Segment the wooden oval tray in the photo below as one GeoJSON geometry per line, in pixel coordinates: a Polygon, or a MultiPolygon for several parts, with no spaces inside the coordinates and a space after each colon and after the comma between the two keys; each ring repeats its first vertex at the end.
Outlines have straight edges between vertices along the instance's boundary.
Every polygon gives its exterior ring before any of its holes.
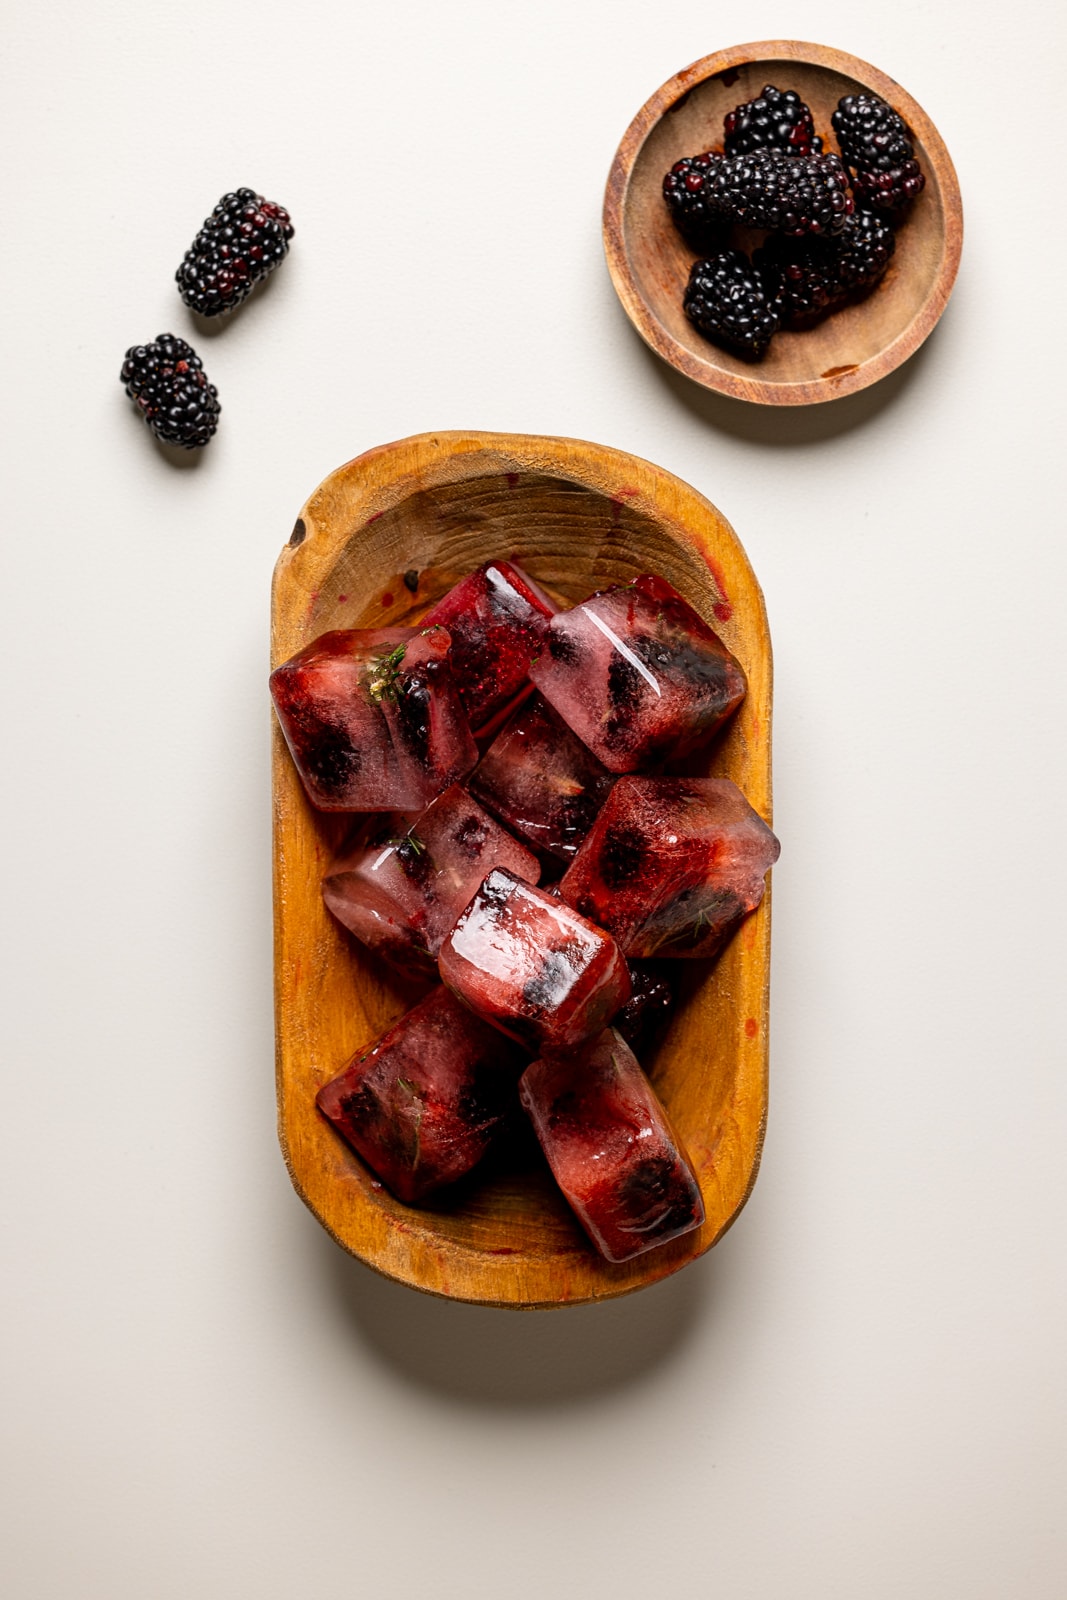
{"type": "MultiPolygon", "coordinates": [[[[273,738],[276,1061],[280,1143],[295,1188],[323,1225],[344,1248],[391,1278],[438,1295],[499,1306],[541,1307],[603,1299],[640,1288],[677,1270],[709,1248],[736,1217],[755,1180],[766,1111],[770,893],[714,965],[680,962],[680,1001],[666,1036],[647,1068],[697,1168],[708,1217],[701,1230],[619,1266],[603,1262],[584,1238],[538,1155],[518,1141],[517,1153],[478,1172],[448,1200],[413,1208],[393,1199],[315,1109],[315,1091],[425,992],[410,987],[349,938],[323,907],[319,882],[346,821],[310,808],[275,720],[273,738]]],[[[739,541],[716,507],[668,472],[619,451],[575,440],[480,433],[421,435],[370,451],[333,473],[308,500],[276,565],[272,602],[272,667],[330,628],[410,625],[458,579],[489,558],[513,558],[565,602],[647,571],[662,573],[710,621],[747,670],[748,698],[701,770],[733,779],[770,822],[771,652],[762,595],[739,541]]]]}
{"type": "Polygon", "coordinates": [[[836,399],[862,389],[891,373],[923,343],[939,320],[951,292],[962,252],[962,206],[956,173],[943,141],[924,110],[892,79],[863,60],[823,46],[788,40],[735,46],[696,61],[662,86],[639,111],[619,146],[606,184],[602,234],[611,278],[627,315],[648,345],[672,366],[706,388],[760,404],[801,405],[836,399]],[[684,242],[670,220],[662,194],[663,177],[679,158],[722,146],[724,114],[758,95],[767,83],[796,90],[811,109],[826,150],[838,149],[830,119],[840,97],[862,90],[875,93],[892,105],[909,125],[927,184],[898,232],[896,249],[884,279],[866,299],[836,312],[808,331],[777,333],[764,360],[751,364],[705,340],[686,319],[681,299],[696,253],[684,242]]]}

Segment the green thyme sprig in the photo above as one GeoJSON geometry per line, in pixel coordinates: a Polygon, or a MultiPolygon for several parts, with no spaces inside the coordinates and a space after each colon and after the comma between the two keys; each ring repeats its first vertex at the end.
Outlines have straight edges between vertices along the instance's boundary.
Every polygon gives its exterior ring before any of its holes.
{"type": "Polygon", "coordinates": [[[403,641],[388,654],[378,658],[372,663],[368,680],[368,691],[373,699],[378,702],[385,698],[395,699],[398,692],[398,680],[399,670],[407,648],[407,641],[403,641]]]}

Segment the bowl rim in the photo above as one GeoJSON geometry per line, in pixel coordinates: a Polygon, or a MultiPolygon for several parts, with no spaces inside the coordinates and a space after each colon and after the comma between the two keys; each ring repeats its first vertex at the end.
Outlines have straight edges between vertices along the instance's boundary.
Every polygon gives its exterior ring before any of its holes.
{"type": "Polygon", "coordinates": [[[705,388],[756,404],[801,405],[828,402],[859,391],[889,375],[917,350],[937,325],[951,294],[962,254],[963,210],[957,174],[943,139],[921,106],[892,78],[865,60],[831,47],[803,41],[771,40],[731,46],[693,62],[662,84],[640,109],[623,136],[609,169],[602,215],[602,235],[608,269],[617,294],[630,321],[650,348],[677,370],[705,388]],[[643,296],[630,267],[624,243],[623,221],[632,174],[645,142],[665,114],[704,81],[730,69],[773,57],[831,69],[852,78],[893,105],[918,136],[936,173],[942,196],[944,223],[941,257],[933,284],[911,321],[888,345],[847,372],[819,379],[776,383],[728,372],[696,357],[663,326],[643,296]]]}
{"type": "MultiPolygon", "coordinates": [[[[293,883],[301,878],[301,814],[308,809],[276,719],[272,713],[275,1059],[279,1143],[295,1191],[338,1245],[384,1276],[438,1297],[502,1308],[535,1309],[594,1302],[634,1292],[673,1274],[716,1244],[743,1209],[758,1174],[767,1112],[771,888],[746,924],[744,997],[758,1025],[736,1065],[728,1117],[737,1155],[709,1180],[721,1189],[724,1203],[701,1229],[616,1267],[583,1253],[578,1291],[556,1292],[557,1280],[571,1271],[565,1260],[527,1258],[512,1272],[510,1254],[451,1242],[423,1224],[416,1207],[411,1220],[394,1227],[386,1213],[348,1208],[306,1139],[304,1096],[295,1110],[299,1052],[307,1048],[299,965],[308,948],[300,942],[299,911],[289,903],[293,883]]],[[[309,625],[321,581],[345,547],[358,540],[388,510],[428,487],[498,474],[508,480],[521,473],[570,480],[616,504],[650,515],[701,558],[710,573],[713,589],[743,623],[755,654],[749,695],[755,736],[742,741],[742,790],[768,823],[772,822],[771,730],[773,706],[773,657],[763,595],[744,548],[727,519],[709,499],[676,475],[624,450],[562,437],[460,431],[419,434],[371,449],[331,473],[309,497],[276,561],[271,600],[271,665],[290,654],[294,637],[309,625]]]]}

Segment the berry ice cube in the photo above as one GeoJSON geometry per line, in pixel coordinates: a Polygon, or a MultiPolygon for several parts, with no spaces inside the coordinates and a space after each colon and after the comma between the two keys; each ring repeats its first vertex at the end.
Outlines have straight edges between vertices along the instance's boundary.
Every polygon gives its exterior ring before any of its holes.
{"type": "Polygon", "coordinates": [[[732,781],[720,779],[620,778],[559,887],[562,899],[610,931],[627,957],[703,957],[715,954],[741,919],[758,905],[764,893],[766,872],[779,857],[779,841],[732,781]]]}
{"type": "Polygon", "coordinates": [[[414,973],[436,970],[436,958],[442,941],[493,866],[505,867],[527,882],[537,883],[540,870],[536,857],[483,810],[460,785],[452,785],[414,821],[402,812],[379,819],[362,831],[355,847],[339,859],[323,880],[322,891],[327,908],[361,941],[396,966],[414,973]]]}
{"type": "Polygon", "coordinates": [[[530,679],[607,769],[617,774],[645,770],[668,758],[686,754],[708,740],[742,702],[747,684],[741,666],[715,633],[671,585],[659,577],[646,574],[627,586],[608,589],[552,618],[544,651],[530,669],[530,679]]]}
{"type": "Polygon", "coordinates": [[[548,622],[558,608],[524,572],[506,561],[488,562],[453,587],[424,617],[424,625],[442,624],[452,636],[452,671],[473,729],[480,734],[504,716],[517,697],[527,690],[530,662],[541,650],[548,622]]]}
{"type": "Polygon", "coordinates": [[[524,1057],[515,1045],[460,1004],[445,987],[439,986],[317,1093],[318,1108],[396,1196],[409,1203],[467,1174],[484,1155],[496,1130],[514,1103],[516,1081],[524,1057]]]}
{"type": "Polygon", "coordinates": [[[603,1028],[631,996],[627,966],[612,938],[557,899],[499,868],[491,872],[440,947],[439,968],[444,982],[478,1014],[533,1050],[550,1053],[572,1048],[603,1028]]]}
{"type": "Polygon", "coordinates": [[[272,673],[270,685],[279,721],[311,804],[326,811],[420,811],[446,786],[469,774],[479,755],[449,669],[450,636],[443,627],[425,629],[336,630],[323,635],[272,673]]]}
{"type": "Polygon", "coordinates": [[[503,822],[539,852],[569,864],[616,780],[540,695],[522,705],[489,748],[470,779],[470,790],[503,822]]]}
{"type": "Polygon", "coordinates": [[[627,1044],[615,1029],[606,1029],[574,1055],[533,1061],[520,1080],[519,1093],[558,1185],[595,1246],[611,1262],[622,1262],[699,1227],[704,1222],[704,1207],[697,1179],[663,1107],[627,1044]]]}

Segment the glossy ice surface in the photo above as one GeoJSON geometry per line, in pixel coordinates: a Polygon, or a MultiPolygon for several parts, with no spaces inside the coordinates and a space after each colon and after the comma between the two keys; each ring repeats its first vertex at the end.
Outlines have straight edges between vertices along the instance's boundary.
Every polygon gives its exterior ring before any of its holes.
{"type": "Polygon", "coordinates": [[[413,972],[434,971],[440,944],[491,869],[502,865],[527,882],[537,883],[540,870],[537,858],[493,819],[458,785],[452,785],[415,820],[403,812],[388,815],[362,831],[357,847],[338,860],[322,882],[323,897],[330,911],[359,939],[395,965],[413,972]]]}
{"type": "Polygon", "coordinates": [[[550,626],[546,648],[530,670],[530,679],[607,769],[617,774],[645,770],[669,758],[690,752],[711,737],[743,699],[746,687],[743,669],[714,632],[669,583],[648,574],[627,586],[606,590],[554,617],[550,626]]]}
{"type": "Polygon", "coordinates": [[[449,670],[450,636],[443,627],[424,630],[390,628],[374,630],[337,630],[323,635],[274,671],[269,682],[280,724],[309,799],[319,809],[335,811],[422,810],[447,785],[466,776],[477,762],[477,749],[449,670]]]}
{"type": "Polygon", "coordinates": [[[620,778],[559,888],[562,899],[612,932],[627,957],[701,957],[714,955],[738,922],[758,905],[764,893],[766,872],[778,858],[780,845],[772,832],[729,779],[620,778]]]}
{"type": "Polygon", "coordinates": [[[548,621],[557,607],[524,572],[506,561],[492,561],[459,582],[425,614],[423,625],[445,625],[452,637],[452,670],[473,729],[479,734],[504,713],[519,695],[528,689],[529,666],[542,647],[548,621]]]}
{"type": "Polygon", "coordinates": [[[495,815],[539,852],[569,864],[616,780],[539,694],[524,703],[493,742],[470,778],[470,789],[495,815]]]}
{"type": "Polygon", "coordinates": [[[476,1012],[529,1047],[546,1053],[571,1049],[604,1027],[631,995],[627,966],[612,938],[557,899],[500,869],[491,872],[440,948],[439,966],[442,979],[476,1012]]]}
{"type": "Polygon", "coordinates": [[[605,1029],[580,1051],[564,1058],[536,1060],[520,1079],[520,1099],[531,1120],[557,1183],[595,1245],[609,1261],[621,1262],[699,1227],[704,1220],[703,1202],[693,1170],[670,1125],[667,1115],[628,1045],[615,1029],[605,1029]]]}
{"type": "Polygon", "coordinates": [[[516,1079],[524,1056],[498,1031],[478,1019],[443,987],[435,989],[316,1095],[319,1109],[399,1199],[411,1202],[465,1175],[484,1155],[501,1120],[514,1104],[516,1079]]]}

